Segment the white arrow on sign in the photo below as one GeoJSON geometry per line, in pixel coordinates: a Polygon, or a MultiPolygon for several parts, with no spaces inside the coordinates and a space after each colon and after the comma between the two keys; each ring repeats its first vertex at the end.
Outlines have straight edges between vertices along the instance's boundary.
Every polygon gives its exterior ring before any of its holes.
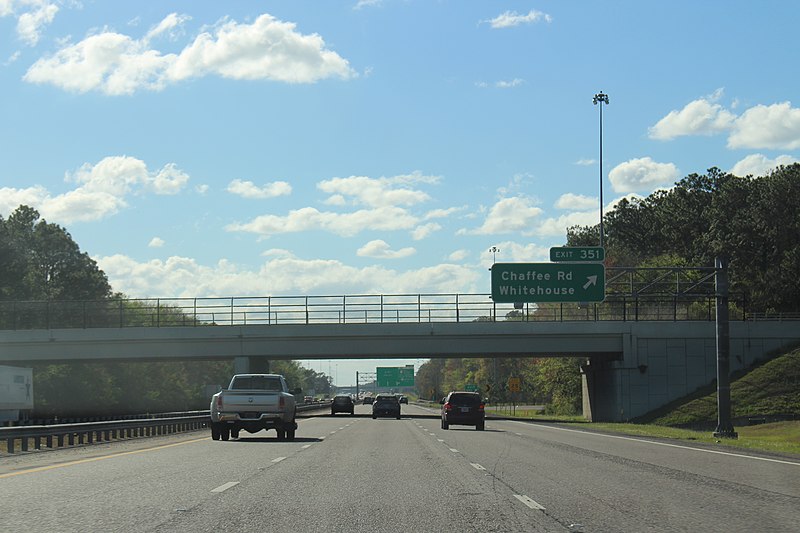
{"type": "Polygon", "coordinates": [[[583,289],[586,290],[591,285],[596,285],[597,281],[597,275],[593,275],[591,276],[587,276],[587,283],[583,285],[583,289]]]}

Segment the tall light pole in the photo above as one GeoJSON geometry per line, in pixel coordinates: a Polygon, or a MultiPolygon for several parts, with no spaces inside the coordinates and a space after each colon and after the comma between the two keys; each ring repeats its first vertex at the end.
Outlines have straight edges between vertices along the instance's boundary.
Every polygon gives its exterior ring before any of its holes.
{"type": "Polygon", "coordinates": [[[600,224],[599,228],[600,236],[600,247],[603,247],[604,236],[603,225],[603,125],[602,114],[603,104],[609,105],[609,97],[601,91],[601,92],[594,95],[592,104],[599,105],[600,114],[599,125],[600,123],[599,132],[600,162],[599,166],[600,168],[599,173],[600,177],[599,182],[600,186],[599,190],[600,196],[600,224]]]}

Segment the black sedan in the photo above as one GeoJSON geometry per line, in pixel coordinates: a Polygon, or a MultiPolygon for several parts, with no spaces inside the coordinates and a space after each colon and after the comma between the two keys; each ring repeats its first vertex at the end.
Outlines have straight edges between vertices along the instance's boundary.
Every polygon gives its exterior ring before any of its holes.
{"type": "Polygon", "coordinates": [[[341,412],[349,413],[350,415],[354,415],[354,403],[352,399],[349,395],[336,395],[331,404],[331,415],[341,412]]]}
{"type": "Polygon", "coordinates": [[[372,418],[375,419],[379,417],[393,417],[399,420],[401,417],[400,404],[396,395],[378,395],[372,405],[372,418]]]}

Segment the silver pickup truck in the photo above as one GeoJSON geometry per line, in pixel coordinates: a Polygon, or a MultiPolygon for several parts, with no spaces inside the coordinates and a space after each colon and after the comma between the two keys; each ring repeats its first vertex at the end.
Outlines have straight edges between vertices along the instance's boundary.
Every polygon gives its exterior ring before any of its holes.
{"type": "Polygon", "coordinates": [[[212,397],[210,407],[212,440],[225,440],[238,438],[242,429],[250,433],[255,433],[261,430],[276,429],[278,439],[294,440],[296,429],[296,404],[294,394],[300,394],[300,389],[290,391],[284,377],[276,374],[236,374],[232,379],[227,390],[222,390],[212,397]]]}

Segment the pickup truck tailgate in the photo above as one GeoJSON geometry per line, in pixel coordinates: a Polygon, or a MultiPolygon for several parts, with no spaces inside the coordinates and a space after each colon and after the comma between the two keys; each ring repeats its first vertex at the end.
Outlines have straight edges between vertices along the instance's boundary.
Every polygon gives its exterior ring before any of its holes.
{"type": "Polygon", "coordinates": [[[221,393],[222,403],[219,407],[220,414],[237,413],[240,419],[259,419],[263,415],[281,415],[285,408],[281,404],[282,394],[278,392],[235,390],[228,390],[221,393]]]}

